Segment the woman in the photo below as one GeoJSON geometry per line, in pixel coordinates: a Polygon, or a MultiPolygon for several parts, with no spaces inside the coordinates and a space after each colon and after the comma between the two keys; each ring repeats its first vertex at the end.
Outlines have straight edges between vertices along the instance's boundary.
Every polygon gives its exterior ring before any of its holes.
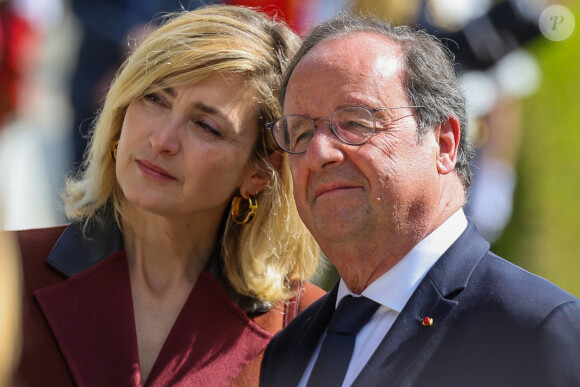
{"type": "Polygon", "coordinates": [[[113,82],[95,124],[81,176],[68,182],[65,197],[66,213],[73,221],[70,226],[20,232],[27,302],[23,352],[19,376],[28,386],[98,386],[257,385],[261,354],[273,333],[282,328],[295,314],[323,294],[316,286],[302,284],[316,268],[318,249],[296,214],[287,162],[265,130],[265,124],[281,114],[275,91],[287,62],[300,41],[288,28],[250,9],[230,6],[209,6],[175,16],[144,40],[124,64],[113,82]]]}

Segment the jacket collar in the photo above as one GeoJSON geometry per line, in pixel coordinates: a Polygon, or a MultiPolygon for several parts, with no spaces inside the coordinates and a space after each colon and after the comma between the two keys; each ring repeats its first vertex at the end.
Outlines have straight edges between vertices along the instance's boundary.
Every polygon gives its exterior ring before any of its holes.
{"type": "MultiPolygon", "coordinates": [[[[77,385],[82,386],[141,386],[138,351],[128,267],[124,251],[117,251],[83,272],[59,283],[37,290],[34,294],[50,327],[77,385]]],[[[252,322],[244,312],[237,308],[215,278],[206,271],[202,271],[169,334],[150,373],[147,385],[189,385],[195,381],[202,385],[209,385],[216,381],[233,381],[266,346],[272,335],[252,322]]]]}
{"type": "MultiPolygon", "coordinates": [[[[108,215],[97,219],[91,222],[87,228],[83,230],[82,225],[77,222],[71,224],[64,230],[45,262],[68,278],[77,274],[81,273],[94,266],[105,258],[117,251],[124,249],[123,235],[112,215],[108,215]]],[[[239,294],[229,283],[223,273],[223,267],[218,243],[206,265],[205,269],[211,273],[224,289],[237,306],[249,314],[263,313],[268,311],[272,305],[254,298],[239,294]]]]}
{"type": "MultiPolygon", "coordinates": [[[[308,317],[304,323],[304,328],[298,332],[298,336],[290,342],[287,351],[293,351],[288,355],[282,358],[288,360],[287,364],[283,365],[287,371],[283,378],[277,381],[281,386],[296,386],[298,385],[323,333],[324,333],[331,318],[335,310],[338,288],[338,283],[328,293],[311,305],[310,310],[316,309],[315,313],[308,317]]],[[[278,361],[273,358],[273,362],[278,361]]]]}
{"type": "MultiPolygon", "coordinates": [[[[129,273],[122,235],[114,219],[97,221],[84,230],[79,223],[70,224],[57,241],[46,262],[69,279],[35,291],[35,296],[78,385],[141,385],[138,367],[138,356],[129,273]]],[[[264,349],[272,334],[253,323],[244,312],[235,306],[220,269],[219,254],[213,254],[208,263],[208,271],[202,272],[172,329],[146,383],[170,385],[191,378],[212,384],[212,380],[233,380],[264,349]],[[211,366],[201,367],[210,361],[211,366]]]]}
{"type": "MultiPolygon", "coordinates": [[[[420,283],[373,355],[354,382],[352,386],[405,385],[414,385],[412,381],[432,355],[454,320],[454,312],[459,305],[459,296],[468,285],[470,275],[477,264],[489,250],[489,244],[480,235],[470,220],[465,231],[439,259],[429,271],[420,283]],[[422,322],[424,317],[431,317],[434,321],[433,326],[423,326],[422,322]]],[[[289,336],[282,335],[280,341],[275,341],[271,352],[266,358],[267,364],[278,364],[270,367],[273,372],[279,366],[279,374],[271,377],[281,386],[296,386],[300,380],[324,331],[335,309],[338,285],[327,294],[304,311],[303,318],[298,317],[298,325],[290,324],[287,329],[289,336]],[[286,353],[278,357],[283,350],[282,345],[286,353]]]]}
{"type": "Polygon", "coordinates": [[[453,313],[459,305],[458,296],[466,287],[473,269],[489,250],[490,244],[481,237],[470,219],[467,228],[454,244],[448,249],[427,274],[411,297],[372,357],[355,381],[354,386],[375,385],[387,382],[391,385],[408,382],[422,367],[447,333],[453,319],[453,313]],[[425,317],[433,318],[434,326],[423,326],[422,322],[425,317]]]}
{"type": "Polygon", "coordinates": [[[433,267],[427,274],[427,278],[432,282],[442,296],[449,299],[455,298],[467,285],[472,271],[477,264],[481,259],[490,249],[490,244],[481,236],[472,220],[468,218],[468,226],[455,243],[447,250],[433,267]]]}
{"type": "Polygon", "coordinates": [[[92,267],[114,252],[124,248],[122,234],[117,224],[112,217],[103,217],[92,222],[84,231],[81,224],[77,222],[70,224],[64,231],[56,243],[46,261],[51,266],[68,278],[72,276],[83,272],[92,267]]]}

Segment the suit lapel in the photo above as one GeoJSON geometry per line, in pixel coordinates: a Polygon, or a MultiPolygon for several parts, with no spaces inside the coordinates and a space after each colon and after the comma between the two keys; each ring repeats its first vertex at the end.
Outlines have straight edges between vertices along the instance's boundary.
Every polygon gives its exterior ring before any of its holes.
{"type": "Polygon", "coordinates": [[[410,385],[409,381],[432,355],[447,332],[454,317],[454,312],[459,305],[455,298],[467,285],[470,274],[477,263],[489,249],[489,244],[479,234],[470,220],[466,230],[438,261],[421,282],[405,306],[374,354],[355,381],[354,386],[380,385],[410,385]],[[433,318],[433,326],[425,326],[421,323],[425,317],[433,318]]]}
{"type": "Polygon", "coordinates": [[[333,289],[319,300],[321,307],[305,324],[300,337],[296,338],[295,342],[296,344],[285,365],[286,369],[285,375],[278,379],[288,386],[297,386],[317,346],[317,345],[329,322],[335,309],[338,286],[337,284],[333,289]]]}
{"type": "Polygon", "coordinates": [[[125,385],[140,386],[139,365],[129,276],[125,252],[121,250],[112,254],[89,269],[62,282],[36,291],[35,296],[53,332],[78,386],[102,386],[125,385]]]}
{"type": "Polygon", "coordinates": [[[360,386],[394,384],[400,375],[404,374],[421,352],[426,350],[429,343],[443,326],[457,305],[454,301],[446,300],[440,296],[430,281],[423,280],[367,364],[361,372],[353,385],[360,386]],[[433,318],[434,326],[423,326],[422,322],[425,317],[433,318]]]}

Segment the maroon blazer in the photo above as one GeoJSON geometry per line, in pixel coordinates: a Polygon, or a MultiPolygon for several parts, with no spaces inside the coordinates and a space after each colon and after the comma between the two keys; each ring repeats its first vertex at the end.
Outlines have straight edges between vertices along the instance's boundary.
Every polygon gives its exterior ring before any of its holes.
{"type": "MultiPolygon", "coordinates": [[[[17,385],[29,387],[44,386],[141,386],[136,334],[127,260],[120,233],[115,226],[100,224],[86,238],[76,225],[17,232],[21,250],[24,278],[24,302],[23,347],[21,361],[17,374],[17,385]]],[[[146,386],[193,386],[258,385],[259,369],[263,352],[271,337],[291,320],[294,315],[323,295],[323,291],[312,284],[304,284],[294,300],[276,305],[267,312],[254,311],[248,314],[239,307],[245,303],[236,298],[237,305],[232,299],[232,291],[215,272],[208,268],[201,273],[171,331],[149,375],[146,386]]]]}

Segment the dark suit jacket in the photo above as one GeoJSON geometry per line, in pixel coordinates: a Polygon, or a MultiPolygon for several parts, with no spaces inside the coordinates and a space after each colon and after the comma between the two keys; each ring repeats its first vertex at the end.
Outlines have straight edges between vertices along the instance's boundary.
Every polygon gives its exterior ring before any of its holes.
{"type": "MultiPolygon", "coordinates": [[[[18,232],[23,265],[25,299],[24,297],[23,352],[17,376],[17,385],[31,387],[44,386],[141,386],[138,353],[128,267],[120,232],[113,224],[95,225],[85,239],[77,225],[18,232]]],[[[146,386],[188,386],[257,385],[262,353],[271,337],[299,310],[307,306],[324,293],[312,285],[305,285],[298,299],[277,305],[268,312],[247,314],[234,302],[216,275],[208,268],[202,272],[173,327],[159,355],[147,381],[146,386]]]]}
{"type": "MultiPolygon", "coordinates": [[[[428,272],[355,382],[355,386],[526,386],[580,386],[580,301],[552,284],[500,258],[489,251],[489,245],[479,234],[470,221],[467,229],[428,272]],[[434,318],[433,326],[423,326],[422,321],[426,317],[434,318]]],[[[335,308],[337,287],[308,308],[286,328],[274,337],[264,354],[260,379],[262,387],[296,386],[335,308]]]]}

